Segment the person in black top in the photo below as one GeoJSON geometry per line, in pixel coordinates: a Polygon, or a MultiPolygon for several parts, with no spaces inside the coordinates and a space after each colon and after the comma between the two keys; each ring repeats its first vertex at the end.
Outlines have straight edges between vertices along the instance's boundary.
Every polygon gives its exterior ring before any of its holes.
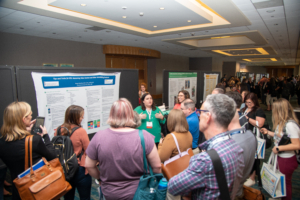
{"type": "MultiPolygon", "coordinates": [[[[248,121],[247,130],[249,130],[253,132],[256,136],[256,130],[255,126],[261,127],[264,125],[266,118],[266,116],[261,108],[260,108],[257,97],[254,93],[250,93],[246,95],[245,100],[246,107],[243,109],[244,114],[246,117],[248,121]]],[[[255,166],[258,165],[259,165],[259,159],[256,159],[251,173],[250,178],[246,181],[244,185],[250,187],[255,184],[255,166]]]]}
{"type": "MultiPolygon", "coordinates": [[[[12,180],[14,180],[18,175],[24,171],[25,159],[25,137],[30,134],[31,129],[36,120],[31,121],[32,117],[32,113],[31,108],[29,104],[25,102],[14,102],[8,105],[4,111],[3,120],[3,126],[1,127],[0,150],[0,157],[10,170],[12,180]]],[[[33,164],[37,163],[43,156],[49,161],[56,157],[53,146],[48,135],[45,127],[40,126],[43,132],[33,136],[32,147],[32,154],[33,164]]],[[[19,200],[20,198],[19,194],[14,184],[13,186],[13,200],[19,200]]]]}

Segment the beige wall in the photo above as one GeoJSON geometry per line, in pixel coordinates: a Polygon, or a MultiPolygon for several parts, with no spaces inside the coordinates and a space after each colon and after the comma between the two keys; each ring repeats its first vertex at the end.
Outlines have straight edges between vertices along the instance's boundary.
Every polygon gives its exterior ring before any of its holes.
{"type": "Polygon", "coordinates": [[[148,90],[154,94],[162,94],[163,90],[163,71],[164,69],[169,70],[175,70],[173,71],[181,70],[186,71],[184,70],[189,70],[189,57],[185,57],[181,56],[166,54],[162,53],[160,59],[149,59],[148,62],[148,86],[149,84],[150,79],[151,80],[155,82],[155,87],[150,90],[148,90]],[[155,71],[155,73],[151,72],[151,70],[155,71]]]}
{"type": "Polygon", "coordinates": [[[12,65],[35,66],[42,66],[43,63],[61,63],[74,64],[75,67],[92,67],[105,68],[105,56],[102,52],[102,45],[93,44],[80,42],[75,42],[63,40],[52,39],[39,37],[29,36],[7,33],[0,32],[1,43],[0,48],[0,65],[12,65]]]}

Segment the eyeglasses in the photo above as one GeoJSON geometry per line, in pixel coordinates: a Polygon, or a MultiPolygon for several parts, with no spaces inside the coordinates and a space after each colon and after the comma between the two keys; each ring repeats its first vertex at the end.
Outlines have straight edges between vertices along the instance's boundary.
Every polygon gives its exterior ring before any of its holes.
{"type": "Polygon", "coordinates": [[[185,95],[178,95],[178,97],[183,97],[185,95]]]}
{"type": "Polygon", "coordinates": [[[199,109],[201,115],[201,112],[211,112],[209,110],[205,110],[199,109]]]}
{"type": "Polygon", "coordinates": [[[252,102],[245,102],[245,104],[252,104],[252,102]]]}

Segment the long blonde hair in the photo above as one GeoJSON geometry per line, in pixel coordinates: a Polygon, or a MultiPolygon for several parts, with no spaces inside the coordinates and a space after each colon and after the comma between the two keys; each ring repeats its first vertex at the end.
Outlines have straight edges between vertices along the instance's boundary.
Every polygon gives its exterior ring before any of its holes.
{"type": "Polygon", "coordinates": [[[298,124],[299,124],[298,120],[293,110],[293,108],[290,103],[285,99],[281,98],[279,99],[273,103],[273,113],[272,117],[273,129],[274,131],[278,125],[278,134],[280,134],[283,130],[284,127],[288,120],[293,120],[298,124]]]}
{"type": "Polygon", "coordinates": [[[3,125],[1,128],[1,134],[5,139],[5,141],[13,141],[22,139],[26,136],[31,134],[26,130],[26,126],[24,123],[23,119],[28,116],[31,112],[31,108],[29,104],[25,102],[13,102],[6,107],[4,111],[3,118],[3,125]]]}

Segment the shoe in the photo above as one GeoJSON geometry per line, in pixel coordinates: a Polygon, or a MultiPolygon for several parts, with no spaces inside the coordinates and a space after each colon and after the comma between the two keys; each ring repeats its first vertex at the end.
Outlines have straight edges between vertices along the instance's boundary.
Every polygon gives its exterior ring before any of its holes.
{"type": "Polygon", "coordinates": [[[255,181],[250,178],[248,178],[246,182],[245,181],[244,185],[250,187],[254,185],[255,185],[255,181]]]}

